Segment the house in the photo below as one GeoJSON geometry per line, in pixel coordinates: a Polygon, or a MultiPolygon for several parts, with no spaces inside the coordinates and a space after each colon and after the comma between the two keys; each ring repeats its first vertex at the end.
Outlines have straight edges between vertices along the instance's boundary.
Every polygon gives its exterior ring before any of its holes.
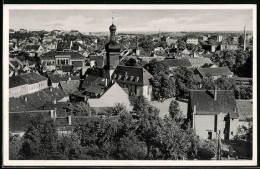
{"type": "Polygon", "coordinates": [[[72,94],[76,92],[79,92],[80,81],[78,80],[71,80],[70,78],[66,81],[61,81],[60,80],[59,85],[65,93],[70,94],[72,94]]]}
{"type": "Polygon", "coordinates": [[[211,62],[210,58],[190,58],[188,59],[191,65],[191,67],[196,68],[200,67],[206,64],[212,64],[212,60],[211,62]]]}
{"type": "Polygon", "coordinates": [[[78,70],[82,68],[85,64],[85,56],[77,52],[72,52],[70,51],[66,52],[53,51],[46,53],[40,57],[41,63],[46,71],[51,71],[57,69],[55,68],[60,68],[64,66],[73,66],[75,70],[78,70]]]}
{"type": "Polygon", "coordinates": [[[228,67],[214,67],[212,68],[197,68],[194,72],[195,74],[199,74],[201,78],[212,78],[212,80],[215,80],[221,77],[225,77],[229,78],[233,77],[233,74],[228,67]]]}
{"type": "Polygon", "coordinates": [[[244,126],[248,127],[249,120],[250,121],[252,121],[253,113],[253,101],[251,100],[236,100],[237,110],[238,115],[239,113],[239,126],[244,126]]]}
{"type": "Polygon", "coordinates": [[[90,107],[96,108],[97,107],[113,107],[117,104],[121,104],[125,106],[126,108],[126,110],[130,110],[130,103],[128,94],[120,87],[118,83],[114,82],[116,83],[111,84],[111,86],[105,90],[103,94],[98,98],[90,98],[86,101],[89,103],[90,107]]]}
{"type": "Polygon", "coordinates": [[[220,45],[220,49],[221,51],[226,50],[237,50],[238,48],[238,44],[231,44],[225,43],[221,43],[220,45]]]}
{"type": "Polygon", "coordinates": [[[54,102],[52,103],[59,102],[66,102],[69,100],[69,96],[65,93],[64,94],[63,90],[57,87],[58,88],[53,88],[45,89],[29,94],[24,95],[18,98],[9,98],[9,112],[15,112],[32,111],[40,109],[48,102],[54,102]]]}
{"type": "Polygon", "coordinates": [[[47,78],[43,76],[33,72],[31,73],[20,75],[20,77],[26,80],[28,85],[28,93],[31,93],[39,91],[48,87],[47,80],[47,78]]]}
{"type": "Polygon", "coordinates": [[[186,42],[192,44],[196,45],[200,42],[198,42],[198,38],[194,35],[188,35],[187,38],[186,42]]]}
{"type": "Polygon", "coordinates": [[[10,97],[14,97],[16,98],[26,94],[28,94],[28,84],[26,80],[26,79],[23,78],[19,76],[11,76],[13,77],[9,77],[9,99],[10,97]]]}
{"type": "Polygon", "coordinates": [[[220,90],[214,89],[216,90],[190,90],[190,98],[188,108],[188,117],[192,122],[192,126],[199,138],[204,139],[215,139],[219,137],[222,139],[233,139],[234,135],[236,135],[237,129],[239,125],[239,116],[236,110],[236,103],[234,93],[232,90],[220,90]]]}
{"type": "Polygon", "coordinates": [[[112,81],[111,79],[108,79],[100,77],[89,75],[87,75],[81,86],[81,89],[83,89],[83,94],[91,98],[97,98],[101,96],[111,85],[112,81]]]}
{"type": "Polygon", "coordinates": [[[29,56],[32,57],[36,56],[37,57],[41,56],[44,52],[44,50],[42,46],[40,45],[26,45],[24,51],[29,53],[29,56]]]}
{"type": "Polygon", "coordinates": [[[78,76],[67,75],[57,74],[56,73],[54,74],[49,75],[48,80],[48,85],[54,87],[54,88],[58,86],[60,82],[63,82],[61,81],[65,82],[69,80],[75,81],[73,80],[80,81],[80,77],[78,76]]]}
{"type": "Polygon", "coordinates": [[[133,94],[138,95],[136,96],[142,95],[148,99],[149,100],[151,100],[152,96],[152,87],[150,84],[150,79],[154,78],[153,77],[147,70],[142,67],[121,66],[119,64],[114,71],[112,75],[112,80],[113,80],[119,84],[122,88],[127,88],[129,94],[133,94]]]}
{"type": "Polygon", "coordinates": [[[49,111],[53,110],[55,113],[55,117],[67,117],[68,113],[68,108],[67,110],[68,106],[72,103],[70,102],[47,102],[42,108],[42,110],[49,110],[49,111]]]}
{"type": "Polygon", "coordinates": [[[176,37],[170,37],[166,38],[167,47],[168,46],[172,46],[171,45],[176,43],[178,40],[176,37]]]}

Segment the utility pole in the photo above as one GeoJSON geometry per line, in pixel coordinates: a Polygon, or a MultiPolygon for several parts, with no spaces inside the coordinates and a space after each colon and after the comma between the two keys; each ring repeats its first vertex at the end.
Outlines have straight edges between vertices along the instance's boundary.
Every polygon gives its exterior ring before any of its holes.
{"type": "Polygon", "coordinates": [[[217,160],[221,160],[221,138],[219,134],[217,133],[218,141],[217,145],[218,143],[217,148],[217,160]]]}
{"type": "Polygon", "coordinates": [[[244,26],[244,52],[246,49],[246,26],[244,26]]]}

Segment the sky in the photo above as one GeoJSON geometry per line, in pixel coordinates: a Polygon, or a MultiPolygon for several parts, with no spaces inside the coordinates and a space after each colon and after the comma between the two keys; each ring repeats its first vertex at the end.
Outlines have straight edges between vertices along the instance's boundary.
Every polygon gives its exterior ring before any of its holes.
{"type": "Polygon", "coordinates": [[[11,9],[9,15],[9,28],[11,29],[18,30],[22,28],[32,31],[33,30],[44,30],[48,31],[57,29],[67,31],[72,30],[78,30],[85,33],[92,32],[106,32],[110,30],[108,29],[112,22],[112,14],[114,18],[114,23],[117,27],[117,31],[121,32],[128,31],[154,31],[169,32],[192,31],[243,31],[245,24],[248,30],[252,30],[253,24],[253,14],[251,9],[209,9],[211,10],[203,9],[187,9],[189,10],[176,9],[130,10],[103,10],[105,9],[93,10],[88,9],[80,10],[63,10],[45,10],[35,10],[29,9],[31,10],[11,9]]]}

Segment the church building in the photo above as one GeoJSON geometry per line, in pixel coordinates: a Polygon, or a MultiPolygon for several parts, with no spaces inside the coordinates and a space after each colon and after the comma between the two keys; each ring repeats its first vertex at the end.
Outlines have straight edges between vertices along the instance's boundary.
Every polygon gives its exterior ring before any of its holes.
{"type": "Polygon", "coordinates": [[[111,79],[111,75],[112,75],[115,69],[119,63],[119,59],[121,47],[120,46],[116,41],[115,36],[116,30],[116,26],[113,24],[109,27],[110,31],[110,42],[105,45],[106,55],[106,60],[103,71],[103,77],[109,79],[111,79]]]}

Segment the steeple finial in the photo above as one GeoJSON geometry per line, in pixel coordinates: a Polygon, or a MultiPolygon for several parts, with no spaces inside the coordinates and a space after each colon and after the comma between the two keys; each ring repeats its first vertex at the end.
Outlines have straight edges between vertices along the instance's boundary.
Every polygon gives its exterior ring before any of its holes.
{"type": "Polygon", "coordinates": [[[112,25],[114,20],[113,13],[112,11],[112,13],[112,25]]]}

